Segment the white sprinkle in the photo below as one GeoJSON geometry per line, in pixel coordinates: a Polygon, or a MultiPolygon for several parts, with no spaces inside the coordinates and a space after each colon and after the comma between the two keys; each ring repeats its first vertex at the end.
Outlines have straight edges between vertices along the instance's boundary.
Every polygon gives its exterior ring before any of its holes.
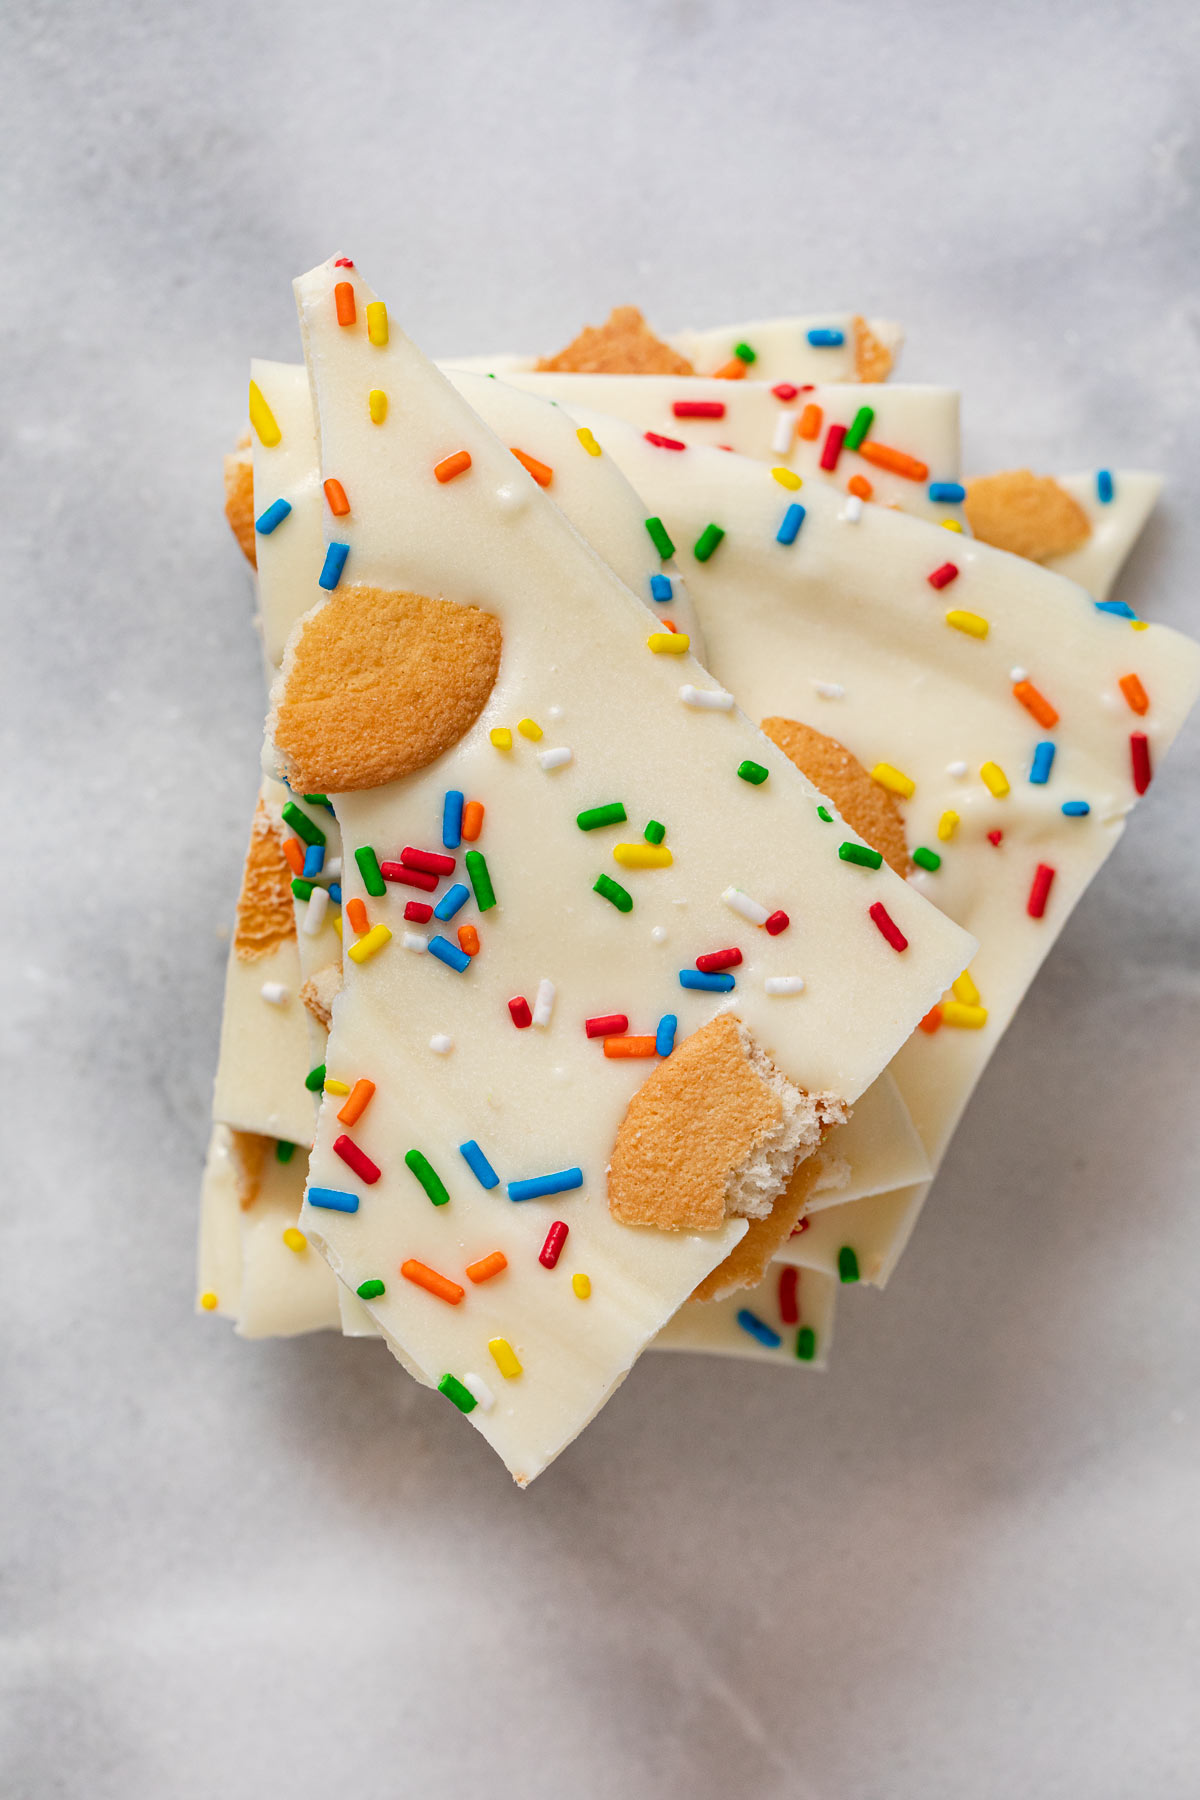
{"type": "Polygon", "coordinates": [[[286,1004],[290,996],[290,991],[284,984],[277,982],[265,982],[260,989],[261,997],[270,1004],[277,1006],[282,1006],[286,1004]]]}
{"type": "Polygon", "coordinates": [[[1009,673],[1011,681],[1016,683],[1024,681],[1028,679],[1028,671],[1018,666],[1012,668],[1009,673]]]}
{"type": "Polygon", "coordinates": [[[847,498],[843,511],[840,516],[844,522],[856,523],[861,520],[863,509],[863,501],[859,496],[854,495],[847,498]]]}
{"type": "Polygon", "coordinates": [[[668,930],[663,926],[657,925],[652,928],[650,933],[651,941],[656,944],[662,944],[668,941],[668,930]]]}
{"type": "Polygon", "coordinates": [[[419,953],[427,952],[428,947],[428,937],[420,932],[404,931],[402,938],[403,946],[408,950],[419,953]]]}
{"type": "Polygon", "coordinates": [[[679,688],[679,696],[683,703],[694,708],[712,710],[731,710],[734,705],[734,696],[723,690],[701,690],[690,684],[685,684],[679,688]]]}
{"type": "Polygon", "coordinates": [[[777,976],[764,979],[764,991],[769,995],[790,995],[797,994],[803,991],[805,986],[804,978],[797,976],[777,976]]]}
{"type": "Polygon", "coordinates": [[[845,687],[840,683],[817,680],[813,680],[812,685],[819,696],[829,699],[839,699],[845,696],[845,687]]]}
{"type": "Polygon", "coordinates": [[[532,1013],[533,1026],[544,1027],[549,1026],[556,996],[555,984],[546,978],[539,981],[532,1013]]]}
{"type": "Polygon", "coordinates": [[[518,513],[528,502],[529,494],[525,484],[518,485],[505,483],[496,490],[496,500],[501,509],[510,514],[518,513]]]}
{"type": "Polygon", "coordinates": [[[329,881],[340,881],[342,870],[342,860],[340,856],[327,860],[322,871],[329,881]]]}
{"type": "Polygon", "coordinates": [[[315,936],[320,930],[324,922],[329,903],[329,895],[326,888],[315,885],[306,906],[303,923],[303,929],[306,935],[315,936]]]}
{"type": "Polygon", "coordinates": [[[480,1376],[472,1372],[466,1372],[462,1378],[463,1384],[472,1395],[478,1404],[485,1412],[491,1410],[494,1405],[494,1395],[492,1391],[480,1376]]]}
{"type": "Polygon", "coordinates": [[[954,779],[964,779],[968,772],[968,766],[966,762],[961,760],[956,760],[946,765],[946,773],[954,779]]]}
{"type": "Polygon", "coordinates": [[[769,910],[741,891],[731,886],[723,890],[721,898],[728,907],[755,925],[764,925],[770,915],[769,910]]]}
{"type": "Polygon", "coordinates": [[[537,760],[542,770],[550,771],[566,765],[572,761],[573,753],[570,748],[563,746],[542,751],[537,754],[537,760]]]}
{"type": "Polygon", "coordinates": [[[453,1039],[445,1034],[436,1034],[430,1039],[429,1046],[432,1051],[440,1055],[447,1055],[453,1048],[453,1039]]]}
{"type": "Polygon", "coordinates": [[[785,454],[791,449],[795,424],[795,413],[789,411],[781,413],[777,419],[771,445],[772,451],[776,454],[785,454]]]}
{"type": "Polygon", "coordinates": [[[557,720],[563,716],[563,708],[559,705],[550,705],[546,711],[546,716],[551,719],[557,720]]]}

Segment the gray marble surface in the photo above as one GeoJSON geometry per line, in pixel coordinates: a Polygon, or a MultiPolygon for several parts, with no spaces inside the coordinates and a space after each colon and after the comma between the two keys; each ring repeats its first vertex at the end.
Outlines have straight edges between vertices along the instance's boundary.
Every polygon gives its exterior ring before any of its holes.
{"type": "Polygon", "coordinates": [[[289,278],[336,248],[360,257],[403,321],[431,351],[555,345],[616,302],[636,298],[662,326],[840,304],[895,314],[910,327],[904,373],[963,386],[969,464],[1164,466],[1172,485],[1119,590],[1149,615],[1198,630],[1197,14],[1191,5],[707,4],[694,0],[505,5],[38,0],[5,9],[3,555],[5,780],[25,852],[9,881],[3,1358],[5,1553],[0,1789],[14,1800],[369,1796],[790,1797],[800,1800],[1188,1800],[1200,1790],[1196,1269],[1200,1266],[1196,801],[1200,732],[1190,730],[1062,940],[986,1077],[893,1289],[846,1296],[834,1368],[823,1379],[689,1358],[649,1358],[562,1463],[524,1496],[454,1413],[408,1382],[379,1347],[325,1340],[247,1346],[191,1312],[193,1217],[215,1045],[226,927],[255,780],[261,687],[245,577],[220,515],[219,456],[240,419],[248,354],[295,354],[289,278]]]}

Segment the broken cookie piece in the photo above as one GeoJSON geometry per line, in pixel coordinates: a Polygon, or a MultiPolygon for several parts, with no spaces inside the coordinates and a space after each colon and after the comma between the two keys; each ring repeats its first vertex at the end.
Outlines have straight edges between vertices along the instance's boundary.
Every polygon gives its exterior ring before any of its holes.
{"type": "Polygon", "coordinates": [[[983,542],[1037,562],[1045,562],[1078,549],[1090,535],[1090,523],[1080,504],[1052,477],[1037,475],[1027,468],[972,479],[967,485],[965,511],[973,534],[983,542]]]}
{"type": "Polygon", "coordinates": [[[902,877],[906,877],[911,866],[903,819],[895,794],[872,779],[859,760],[838,741],[798,721],[775,716],[762,720],[762,730],[832,802],[845,820],[902,877]]]}
{"type": "Polygon", "coordinates": [[[536,365],[537,370],[639,375],[658,374],[688,375],[694,372],[688,360],[654,335],[636,306],[615,307],[602,327],[586,326],[568,346],[556,355],[540,359],[536,365]]]}

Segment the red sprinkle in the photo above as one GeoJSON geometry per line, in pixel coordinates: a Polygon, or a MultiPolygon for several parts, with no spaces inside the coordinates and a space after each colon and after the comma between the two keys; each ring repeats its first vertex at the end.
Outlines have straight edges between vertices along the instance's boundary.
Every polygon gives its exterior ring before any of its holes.
{"type": "Polygon", "coordinates": [[[796,398],[800,390],[792,384],[786,382],[775,385],[771,390],[772,394],[782,402],[790,402],[796,398]]]}
{"type": "Polygon", "coordinates": [[[568,1236],[569,1226],[563,1222],[555,1222],[550,1227],[539,1255],[540,1264],[551,1270],[556,1266],[568,1236]]]}
{"type": "Polygon", "coordinates": [[[528,1002],[524,996],[518,996],[508,1002],[508,1008],[514,1024],[518,1029],[528,1028],[532,1023],[532,1014],[528,1002]]]}
{"type": "Polygon", "coordinates": [[[937,1003],[929,1011],[919,1022],[919,1028],[928,1035],[934,1035],[943,1023],[941,1004],[937,1003]]]}
{"type": "Polygon", "coordinates": [[[431,905],[424,902],[411,901],[406,903],[403,916],[405,921],[415,923],[426,923],[432,918],[433,910],[431,905]]]}
{"type": "Polygon", "coordinates": [[[621,1014],[596,1016],[585,1021],[585,1029],[587,1037],[592,1038],[623,1034],[628,1031],[628,1016],[621,1014]]]}
{"type": "Polygon", "coordinates": [[[950,561],[936,568],[927,578],[929,583],[935,590],[940,590],[951,584],[959,576],[959,568],[950,561]]]}
{"type": "Polygon", "coordinates": [[[715,401],[678,401],[673,404],[673,414],[678,418],[706,418],[719,419],[725,417],[726,407],[725,402],[715,401]]]}
{"type": "Polygon", "coordinates": [[[833,423],[829,428],[821,454],[819,466],[822,470],[829,471],[836,469],[848,427],[833,423]]]}
{"type": "Polygon", "coordinates": [[[1039,864],[1035,872],[1027,903],[1027,912],[1031,918],[1043,918],[1049,894],[1056,872],[1054,868],[1045,864],[1039,864]]]}
{"type": "Polygon", "coordinates": [[[344,257],[335,259],[334,267],[354,268],[354,264],[352,260],[344,257]]]}
{"type": "Polygon", "coordinates": [[[999,846],[1003,837],[1003,831],[999,829],[988,830],[987,837],[988,841],[994,846],[999,846]]]}
{"type": "Polygon", "coordinates": [[[790,1233],[791,1238],[800,1235],[810,1227],[811,1221],[808,1216],[803,1216],[790,1233]]]}
{"type": "Polygon", "coordinates": [[[380,1177],[381,1171],[352,1140],[348,1135],[343,1134],[336,1139],[332,1148],[367,1185],[374,1184],[380,1177]]]}
{"type": "Polygon", "coordinates": [[[1132,778],[1135,791],[1140,795],[1146,791],[1152,779],[1152,771],[1148,736],[1142,732],[1135,732],[1130,734],[1130,743],[1132,778]]]}
{"type": "Polygon", "coordinates": [[[426,891],[432,891],[438,887],[439,877],[435,874],[407,867],[402,862],[386,861],[380,863],[380,872],[386,882],[403,884],[426,891]]]}
{"type": "Polygon", "coordinates": [[[876,902],[869,909],[870,916],[884,938],[895,951],[902,952],[908,948],[908,940],[893,921],[882,902],[876,902]]]}
{"type": "Polygon", "coordinates": [[[682,442],[647,430],[644,434],[645,440],[657,447],[678,451],[684,450],[687,446],[682,442]]]}
{"type": "Polygon", "coordinates": [[[771,913],[764,923],[764,929],[769,935],[776,936],[780,934],[790,926],[790,916],[780,908],[771,913]]]}
{"type": "Polygon", "coordinates": [[[784,1325],[796,1325],[799,1321],[799,1309],[797,1292],[799,1281],[799,1270],[792,1266],[785,1266],[780,1271],[778,1287],[778,1301],[781,1320],[784,1325]]]}
{"type": "Polygon", "coordinates": [[[716,972],[740,965],[743,960],[741,950],[735,946],[718,951],[701,955],[696,958],[695,967],[702,972],[716,972]]]}
{"type": "Polygon", "coordinates": [[[417,869],[440,876],[452,873],[456,865],[455,857],[438,853],[433,853],[407,846],[400,852],[400,862],[410,869],[417,869]]]}

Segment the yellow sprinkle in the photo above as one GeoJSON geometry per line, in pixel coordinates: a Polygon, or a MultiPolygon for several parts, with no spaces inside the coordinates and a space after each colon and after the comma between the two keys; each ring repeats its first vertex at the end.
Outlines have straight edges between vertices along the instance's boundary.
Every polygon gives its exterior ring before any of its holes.
{"type": "Polygon", "coordinates": [[[915,790],[915,782],[891,765],[881,762],[875,766],[871,772],[872,779],[887,790],[905,799],[911,798],[915,790]]]}
{"type": "Polygon", "coordinates": [[[952,519],[941,520],[942,528],[956,532],[961,533],[963,529],[962,522],[952,519]]]}
{"type": "Polygon", "coordinates": [[[264,447],[274,447],[280,443],[282,434],[273,414],[256,382],[251,381],[249,385],[249,412],[250,422],[264,447]]]}
{"type": "Polygon", "coordinates": [[[775,480],[786,488],[793,491],[802,487],[802,478],[789,469],[781,466],[772,468],[771,473],[775,480]]]}
{"type": "Polygon", "coordinates": [[[368,399],[369,412],[372,422],[378,425],[383,423],[387,415],[388,403],[387,394],[382,390],[374,389],[369,392],[368,399]]]}
{"type": "Polygon", "coordinates": [[[952,990],[958,1000],[963,1003],[970,1006],[978,1006],[980,999],[980,994],[971,976],[969,971],[965,970],[952,984],[952,990]]]}
{"type": "Polygon", "coordinates": [[[954,609],[945,614],[945,622],[954,629],[980,639],[986,638],[989,630],[989,622],[981,616],[967,611],[954,609]]]}
{"type": "Polygon", "coordinates": [[[981,778],[995,798],[1005,798],[1010,792],[1010,784],[1004,772],[995,762],[990,761],[982,765],[980,771],[981,778]]]}
{"type": "Polygon", "coordinates": [[[678,655],[688,652],[690,641],[688,634],[677,632],[657,632],[650,635],[647,642],[649,649],[656,654],[669,654],[678,655]]]}
{"type": "Polygon", "coordinates": [[[522,1373],[522,1365],[508,1341],[503,1338],[498,1337],[489,1341],[488,1348],[502,1375],[508,1379],[514,1378],[522,1373]]]}
{"type": "Polygon", "coordinates": [[[527,739],[535,742],[541,739],[543,735],[542,729],[532,718],[525,718],[519,721],[517,729],[520,734],[527,739]]]}
{"type": "Polygon", "coordinates": [[[577,430],[577,438],[587,453],[594,457],[599,457],[602,453],[601,448],[590,429],[584,427],[577,430]]]}
{"type": "Polygon", "coordinates": [[[980,1029],[985,1025],[988,1017],[987,1009],[978,1005],[967,1004],[957,1001],[943,1002],[941,1009],[941,1015],[944,1025],[966,1029],[980,1029]]]}
{"type": "Polygon", "coordinates": [[[952,810],[945,810],[940,817],[937,828],[937,835],[940,841],[948,841],[953,838],[959,823],[959,814],[952,810]]]}
{"type": "Polygon", "coordinates": [[[371,344],[380,347],[388,344],[388,320],[386,304],[380,300],[367,303],[366,314],[368,337],[371,344]]]}
{"type": "Polygon", "coordinates": [[[299,1253],[307,1247],[307,1240],[304,1234],[295,1227],[288,1227],[282,1234],[283,1243],[293,1252],[299,1253]]]}
{"type": "Polygon", "coordinates": [[[671,866],[674,858],[668,846],[645,843],[620,843],[613,847],[613,855],[618,864],[628,868],[661,868],[671,866]]]}
{"type": "Polygon", "coordinates": [[[363,963],[379,951],[390,939],[392,935],[388,927],[380,923],[375,925],[352,945],[348,947],[348,956],[357,963],[363,963]]]}
{"type": "Polygon", "coordinates": [[[200,1304],[203,1309],[208,1311],[212,1311],[216,1309],[218,1305],[218,1296],[213,1291],[206,1291],[200,1295],[200,1304]]]}
{"type": "Polygon", "coordinates": [[[1149,629],[1149,622],[1143,620],[1137,619],[1130,622],[1132,629],[1136,631],[1143,631],[1149,629]]]}
{"type": "Polygon", "coordinates": [[[333,926],[340,940],[342,936],[342,921],[340,911],[333,914],[333,926]]]}
{"type": "Polygon", "coordinates": [[[328,1077],[324,1083],[324,1092],[341,1096],[349,1094],[350,1090],[348,1084],[328,1077]]]}
{"type": "Polygon", "coordinates": [[[498,749],[506,751],[511,749],[513,740],[511,728],[500,727],[490,730],[490,742],[498,749]]]}
{"type": "Polygon", "coordinates": [[[590,1297],[591,1285],[589,1276],[582,1272],[577,1272],[571,1277],[573,1291],[578,1298],[583,1299],[590,1297]]]}

